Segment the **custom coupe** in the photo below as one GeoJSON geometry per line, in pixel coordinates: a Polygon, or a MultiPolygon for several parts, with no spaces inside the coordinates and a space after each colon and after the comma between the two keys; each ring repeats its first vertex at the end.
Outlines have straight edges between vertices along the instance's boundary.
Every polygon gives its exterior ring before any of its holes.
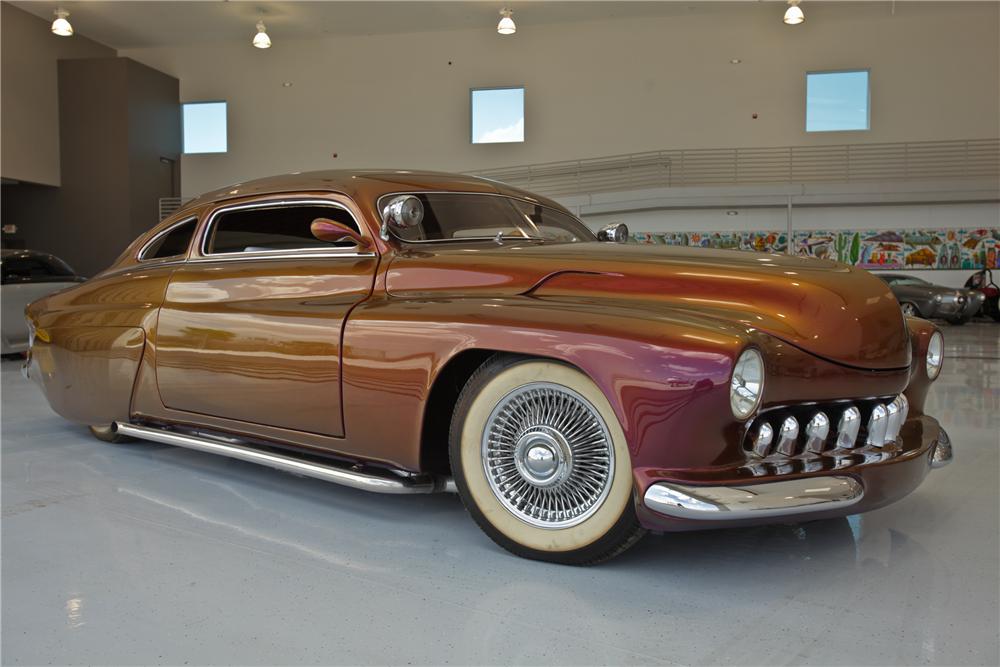
{"type": "Polygon", "coordinates": [[[843,516],[883,506],[916,489],[930,468],[951,460],[950,438],[924,411],[925,396],[943,366],[943,338],[931,322],[903,316],[887,285],[867,272],[829,261],[759,253],[627,244],[623,225],[594,232],[553,201],[493,181],[439,173],[358,171],[287,175],[234,185],[198,198],[134,242],[109,269],[79,286],[33,303],[26,311],[34,339],[24,371],[39,384],[54,410],[105,440],[139,438],[202,450],[373,491],[402,494],[457,491],[472,517],[495,542],[520,556],[571,564],[597,563],[624,551],[648,530],[675,531],[843,516]]]}
{"type": "Polygon", "coordinates": [[[967,289],[958,289],[941,286],[910,275],[895,273],[877,273],[876,275],[886,283],[899,302],[904,315],[929,318],[941,318],[954,325],[962,325],[971,319],[981,309],[986,297],[981,293],[967,289]]]}

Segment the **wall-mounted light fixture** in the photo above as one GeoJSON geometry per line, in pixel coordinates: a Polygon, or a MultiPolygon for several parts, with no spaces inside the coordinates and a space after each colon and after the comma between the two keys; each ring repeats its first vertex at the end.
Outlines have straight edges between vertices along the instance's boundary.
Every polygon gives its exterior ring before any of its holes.
{"type": "Polygon", "coordinates": [[[516,25],[512,17],[513,12],[509,8],[505,8],[500,11],[501,18],[497,26],[497,32],[502,35],[514,34],[516,31],[516,25]]]}
{"type": "Polygon", "coordinates": [[[261,49],[266,49],[271,47],[271,40],[266,31],[265,25],[262,19],[257,22],[256,26],[257,32],[253,38],[252,43],[254,47],[261,49]]]}
{"type": "Polygon", "coordinates": [[[800,0],[788,0],[788,4],[789,6],[784,15],[783,22],[789,25],[797,25],[803,23],[805,20],[804,14],[802,10],[799,6],[800,0]]]}
{"type": "Polygon", "coordinates": [[[54,35],[65,37],[72,36],[74,33],[73,27],[67,19],[70,14],[69,12],[61,8],[59,8],[53,12],[56,17],[51,26],[51,31],[54,35]]]}

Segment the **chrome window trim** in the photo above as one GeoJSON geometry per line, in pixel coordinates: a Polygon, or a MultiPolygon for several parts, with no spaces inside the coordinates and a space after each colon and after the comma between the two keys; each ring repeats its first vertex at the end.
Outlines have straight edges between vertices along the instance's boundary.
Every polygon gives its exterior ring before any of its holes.
{"type": "Polygon", "coordinates": [[[191,215],[180,220],[170,225],[158,232],[145,243],[142,246],[135,254],[136,261],[142,263],[161,262],[165,260],[171,260],[175,258],[187,256],[195,240],[198,230],[198,215],[191,215]],[[181,253],[160,258],[151,258],[147,259],[143,257],[151,245],[161,238],[175,229],[183,225],[192,221],[196,224],[187,247],[183,253],[181,253]]]}
{"type": "MultiPolygon", "coordinates": [[[[568,215],[582,226],[590,233],[590,228],[576,216],[569,212],[557,209],[532,198],[493,192],[480,192],[437,190],[421,190],[419,191],[403,191],[387,193],[379,196],[376,201],[376,210],[380,227],[388,228],[392,237],[400,242],[410,244],[435,244],[442,243],[496,241],[496,235],[443,239],[407,240],[396,235],[385,223],[383,216],[382,200],[388,197],[393,197],[401,195],[427,195],[432,194],[493,196],[527,203],[545,208],[559,214],[568,215]]],[[[534,237],[505,237],[503,241],[549,241],[549,239],[541,239],[534,237]]],[[[592,241],[598,241],[595,233],[591,232],[593,236],[592,241]]]]}
{"type": "Polygon", "coordinates": [[[223,253],[194,257],[186,261],[187,264],[196,264],[235,261],[255,261],[278,260],[309,259],[365,258],[372,258],[378,256],[373,252],[367,252],[361,253],[347,249],[349,252],[338,253],[326,251],[316,252],[292,251],[293,252],[283,251],[239,253],[223,253]]]}
{"type": "Polygon", "coordinates": [[[202,228],[196,254],[192,253],[190,261],[196,262],[209,261],[224,261],[266,259],[360,257],[376,257],[376,252],[360,252],[354,247],[346,247],[341,251],[330,249],[304,248],[277,250],[246,251],[226,253],[211,253],[207,251],[207,244],[219,215],[238,210],[261,208],[276,208],[299,205],[318,205],[341,209],[349,215],[362,237],[368,238],[367,231],[348,207],[341,203],[330,199],[314,198],[289,198],[284,198],[221,206],[212,211],[202,228]]]}

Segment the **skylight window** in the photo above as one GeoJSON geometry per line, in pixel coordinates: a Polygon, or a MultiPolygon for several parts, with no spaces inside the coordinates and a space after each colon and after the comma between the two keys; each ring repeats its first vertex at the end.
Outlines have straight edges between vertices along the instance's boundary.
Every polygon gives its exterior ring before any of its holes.
{"type": "Polygon", "coordinates": [[[504,88],[471,89],[472,144],[524,142],[524,88],[520,87],[504,88]]]}
{"type": "Polygon", "coordinates": [[[812,132],[870,130],[870,103],[869,70],[848,71],[810,72],[807,77],[806,132],[812,132]]]}
{"type": "Polygon", "coordinates": [[[188,154],[219,153],[227,153],[227,103],[223,101],[216,102],[200,102],[186,103],[182,105],[183,136],[183,153],[188,154]]]}

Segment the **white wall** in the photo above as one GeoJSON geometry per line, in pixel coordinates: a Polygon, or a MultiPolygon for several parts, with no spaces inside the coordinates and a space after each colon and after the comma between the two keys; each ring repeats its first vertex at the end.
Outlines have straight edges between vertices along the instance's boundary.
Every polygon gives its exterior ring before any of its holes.
{"type": "MultiPolygon", "coordinates": [[[[934,228],[948,227],[963,228],[997,228],[1000,224],[1000,202],[906,205],[799,207],[793,207],[793,230],[883,229],[934,228]]],[[[786,230],[787,226],[787,212],[785,208],[747,208],[731,207],[715,209],[667,209],[584,216],[584,221],[594,229],[613,222],[625,222],[633,232],[786,230]],[[738,215],[729,215],[726,211],[736,211],[738,215]]],[[[960,287],[974,271],[968,270],[907,270],[905,272],[942,285],[960,287]]]]}
{"type": "Polygon", "coordinates": [[[249,42],[122,50],[122,54],[180,78],[182,101],[226,99],[229,103],[229,153],[183,157],[182,192],[189,195],[248,178],[301,169],[384,167],[468,170],[668,148],[794,145],[997,137],[1000,114],[999,4],[992,2],[897,2],[892,16],[889,3],[809,3],[807,23],[793,28],[780,23],[780,2],[731,4],[727,10],[663,17],[532,27],[529,8],[518,14],[518,34],[500,38],[489,24],[480,30],[348,37],[291,41],[273,32],[274,46],[266,52],[252,48],[249,42]],[[804,75],[807,70],[871,67],[872,131],[805,135],[804,129],[804,75]],[[513,145],[470,145],[469,87],[525,84],[527,142],[513,145]]]}
{"type": "Polygon", "coordinates": [[[2,102],[0,129],[2,144],[0,151],[0,174],[5,178],[46,185],[60,185],[59,121],[57,59],[116,56],[114,50],[78,35],[61,39],[50,32],[50,23],[3,2],[0,8],[0,98],[2,102]]]}

